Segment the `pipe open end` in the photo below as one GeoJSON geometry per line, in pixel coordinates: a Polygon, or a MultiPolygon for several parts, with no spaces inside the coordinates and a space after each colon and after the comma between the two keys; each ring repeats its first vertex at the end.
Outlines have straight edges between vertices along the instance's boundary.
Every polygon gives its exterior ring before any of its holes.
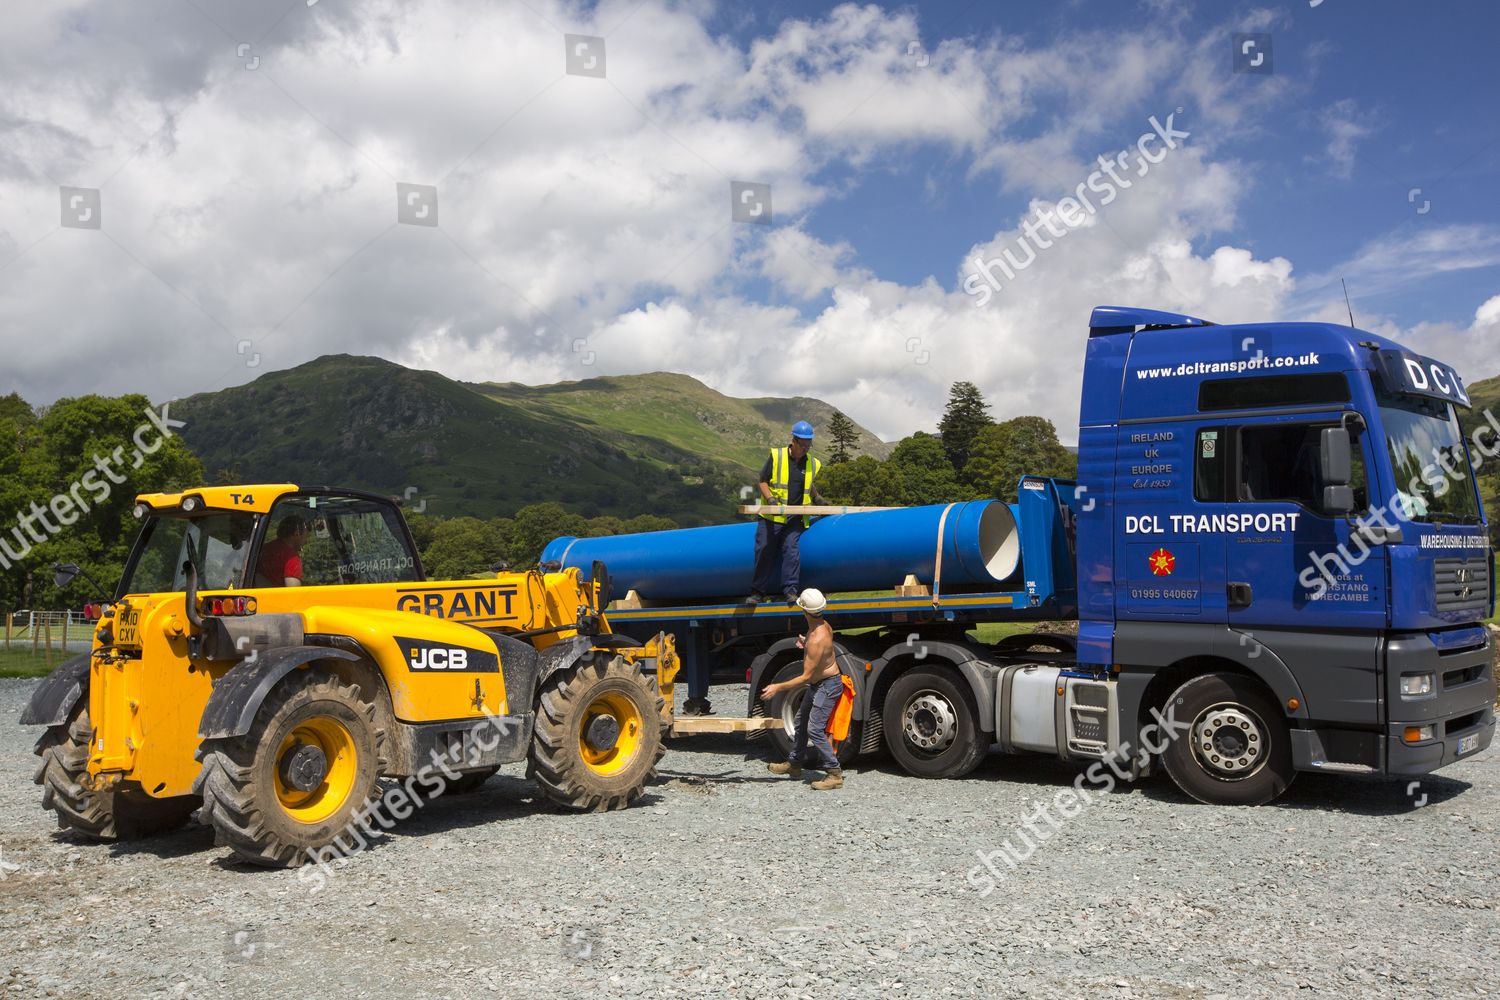
{"type": "Polygon", "coordinates": [[[1014,575],[1019,567],[1021,549],[1018,527],[1010,509],[1004,502],[992,502],[987,504],[980,518],[978,534],[979,552],[989,575],[997,582],[1005,580],[1014,575]]]}

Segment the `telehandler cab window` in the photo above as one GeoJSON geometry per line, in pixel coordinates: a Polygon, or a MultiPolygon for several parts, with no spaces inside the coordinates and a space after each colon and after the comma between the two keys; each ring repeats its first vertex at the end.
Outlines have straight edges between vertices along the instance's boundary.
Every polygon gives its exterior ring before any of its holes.
{"type": "Polygon", "coordinates": [[[313,495],[282,498],[273,507],[257,567],[256,586],[281,586],[279,578],[289,566],[302,574],[298,579],[301,586],[319,586],[402,582],[411,582],[417,579],[416,560],[408,547],[398,514],[392,507],[361,497],[313,495]],[[300,527],[302,532],[279,539],[284,522],[300,527]]]}
{"type": "Polygon", "coordinates": [[[179,516],[154,516],[146,525],[137,543],[136,555],[122,593],[164,593],[184,590],[186,585],[183,563],[190,559],[198,569],[200,589],[228,589],[239,585],[257,520],[256,515],[244,513],[212,513],[195,517],[179,516]]]}

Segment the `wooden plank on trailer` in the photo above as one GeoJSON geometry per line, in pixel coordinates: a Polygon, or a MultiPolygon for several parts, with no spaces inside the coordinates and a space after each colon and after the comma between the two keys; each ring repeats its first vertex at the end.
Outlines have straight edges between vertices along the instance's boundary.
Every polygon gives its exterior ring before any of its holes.
{"type": "Polygon", "coordinates": [[[784,728],[781,718],[765,717],[742,718],[707,716],[675,717],[672,727],[672,735],[713,734],[773,730],[778,730],[784,728]]]}
{"type": "Polygon", "coordinates": [[[904,508],[881,506],[804,505],[744,504],[737,507],[738,513],[756,515],[794,516],[799,515],[813,516],[834,515],[895,510],[904,508]]]}

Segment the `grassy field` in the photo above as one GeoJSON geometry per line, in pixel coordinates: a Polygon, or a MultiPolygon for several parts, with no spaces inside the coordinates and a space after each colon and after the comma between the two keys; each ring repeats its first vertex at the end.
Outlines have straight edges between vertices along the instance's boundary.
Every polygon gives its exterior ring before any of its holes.
{"type": "Polygon", "coordinates": [[[45,676],[54,667],[64,659],[74,654],[62,654],[55,650],[49,662],[43,653],[33,654],[29,647],[22,649],[17,646],[7,651],[0,647],[0,677],[36,677],[45,676]]]}

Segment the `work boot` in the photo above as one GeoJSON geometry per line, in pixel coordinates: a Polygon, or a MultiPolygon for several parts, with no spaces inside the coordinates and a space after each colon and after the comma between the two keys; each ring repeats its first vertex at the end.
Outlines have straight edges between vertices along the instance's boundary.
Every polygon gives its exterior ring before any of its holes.
{"type": "Polygon", "coordinates": [[[799,779],[802,775],[802,766],[788,761],[786,762],[777,762],[768,764],[768,770],[772,773],[778,775],[786,775],[794,779],[799,779]]]}
{"type": "Polygon", "coordinates": [[[785,603],[796,605],[797,603],[799,595],[796,591],[788,590],[784,594],[785,603]]]}
{"type": "Polygon", "coordinates": [[[843,773],[841,769],[830,769],[824,778],[811,783],[812,788],[818,790],[829,790],[841,788],[843,785],[843,773]]]}
{"type": "Polygon", "coordinates": [[[753,591],[746,600],[746,603],[752,605],[758,605],[766,600],[766,596],[762,593],[758,591],[753,591]]]}

